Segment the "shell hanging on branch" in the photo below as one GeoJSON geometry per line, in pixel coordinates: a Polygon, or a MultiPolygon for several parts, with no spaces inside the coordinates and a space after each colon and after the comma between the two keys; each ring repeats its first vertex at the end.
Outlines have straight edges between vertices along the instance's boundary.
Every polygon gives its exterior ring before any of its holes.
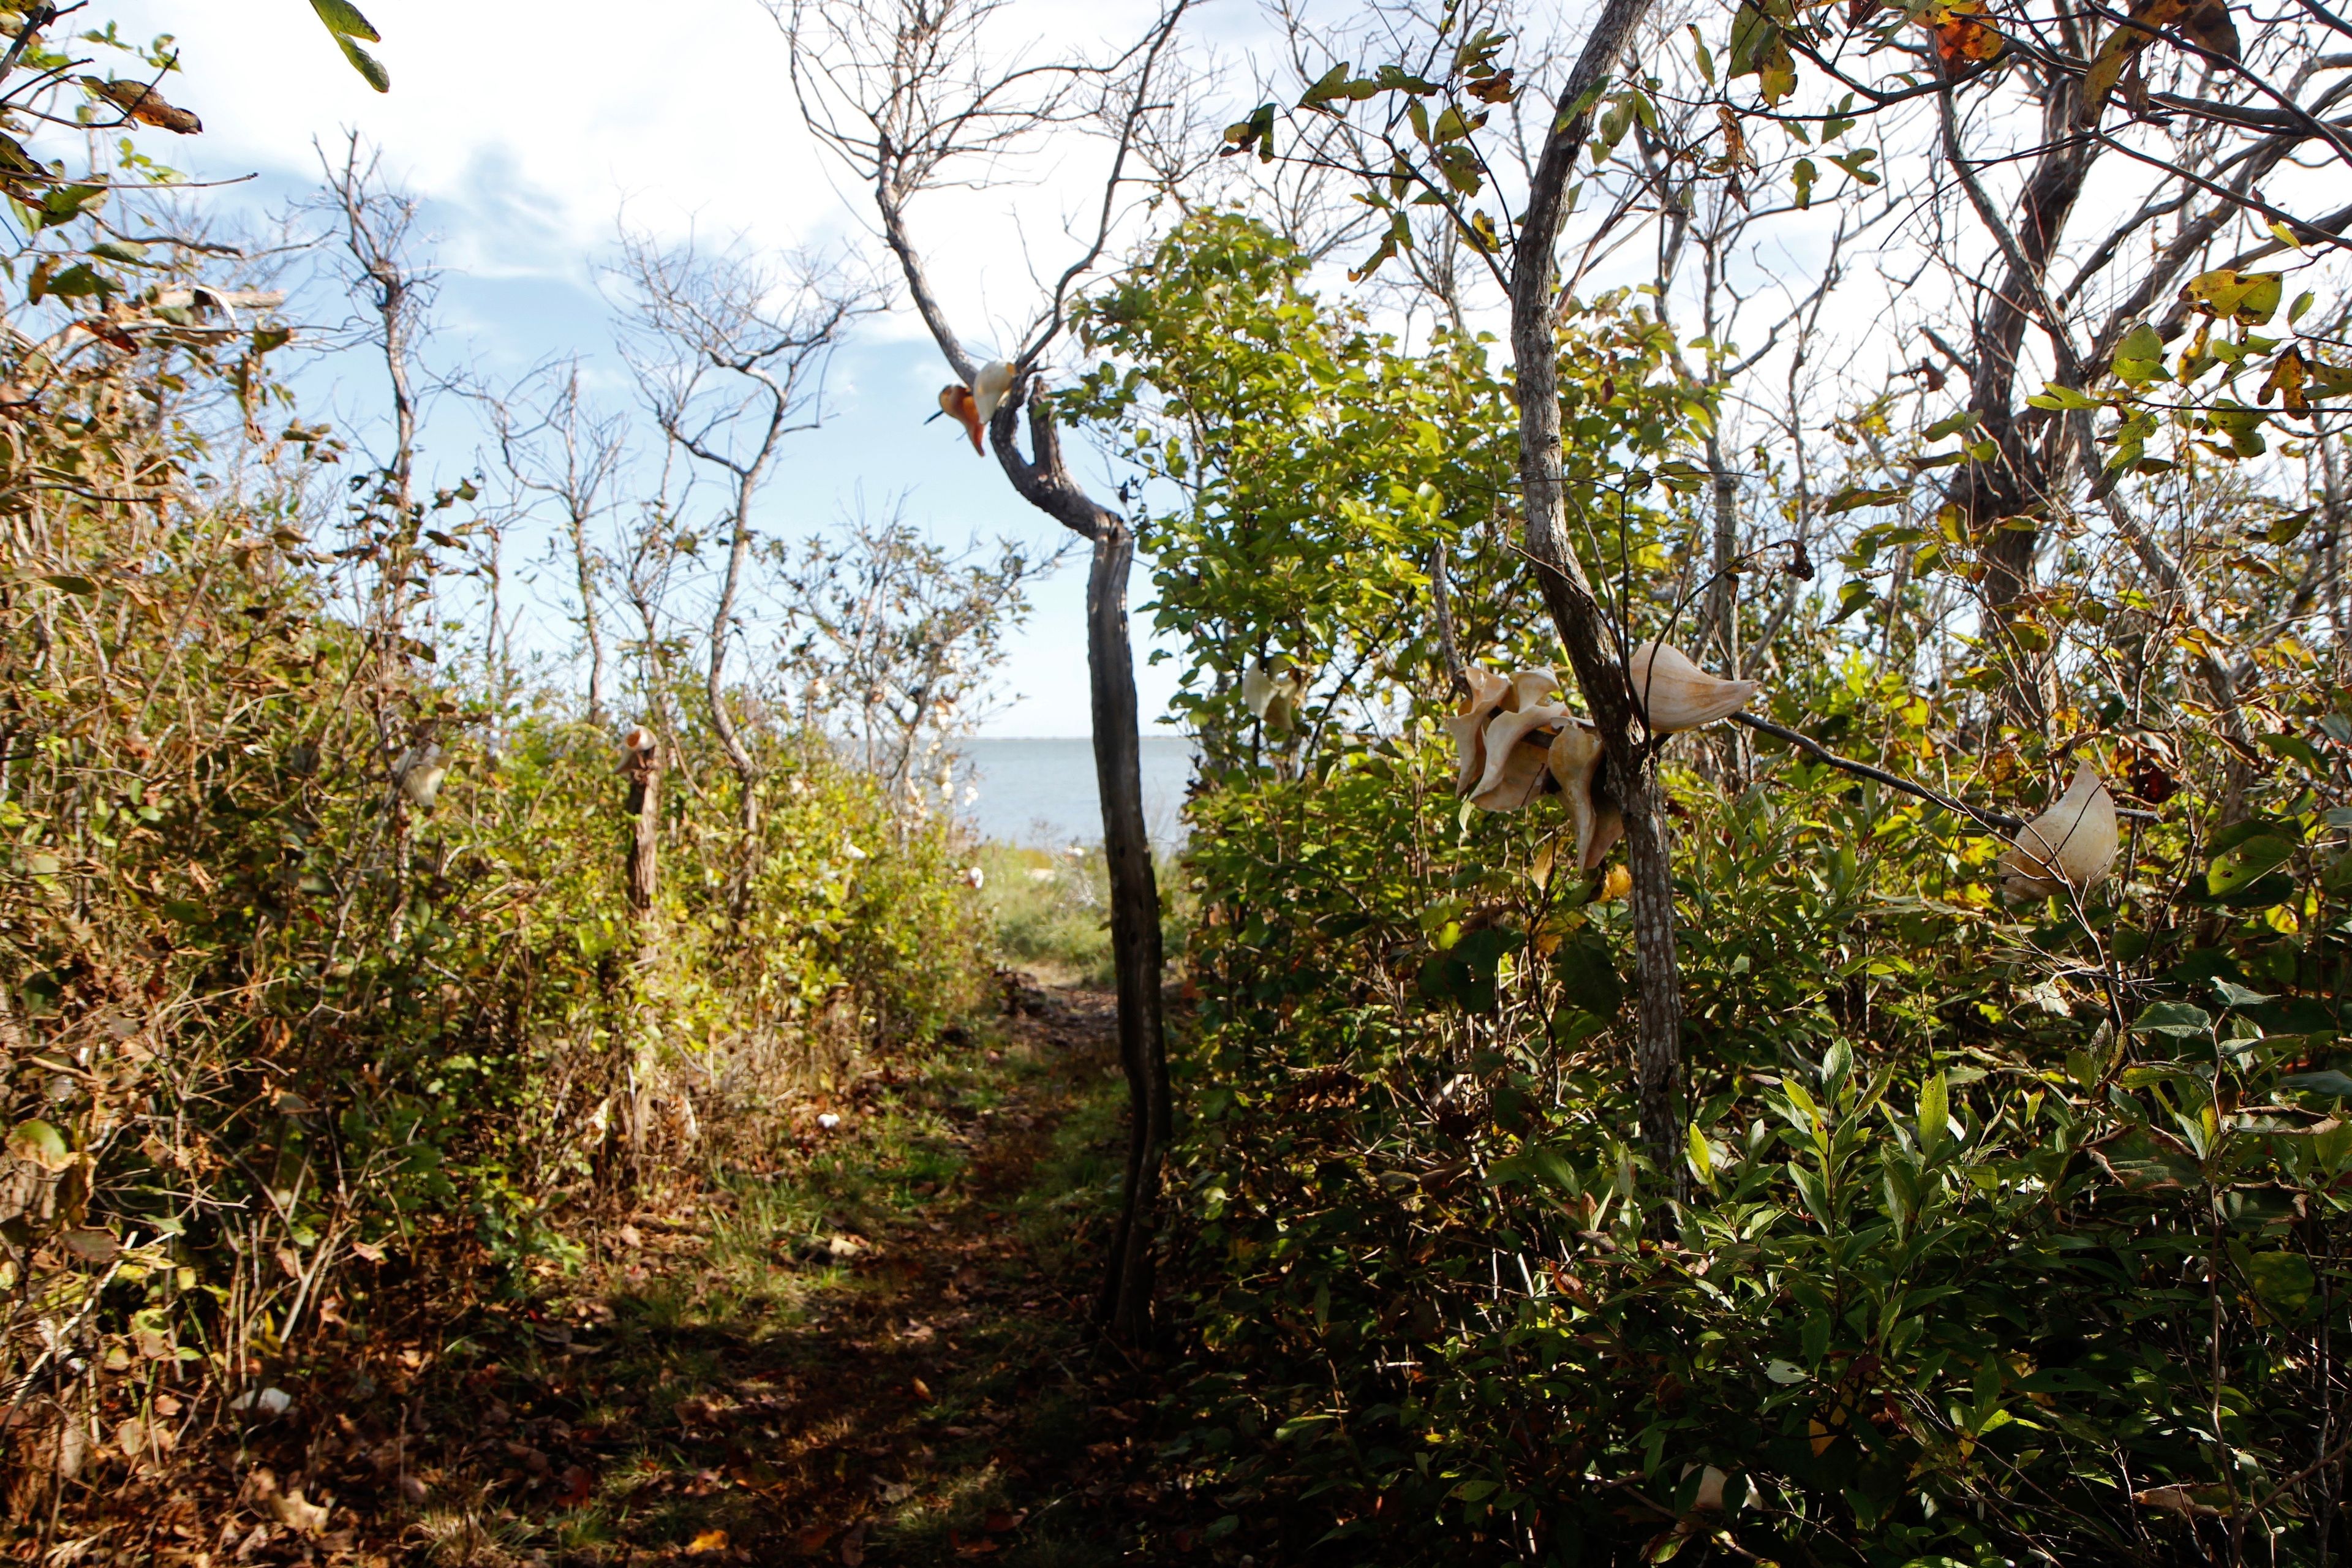
{"type": "Polygon", "coordinates": [[[976,374],[971,390],[978,418],[982,425],[987,424],[1012,389],[1016,369],[1009,361],[995,361],[983,365],[976,374]]]}
{"type": "Polygon", "coordinates": [[[1624,834],[1623,817],[1618,806],[1596,799],[1595,785],[1605,749],[1597,729],[1571,718],[1552,740],[1547,763],[1568,806],[1574,832],[1579,869],[1590,872],[1624,834]]]}
{"type": "Polygon", "coordinates": [[[2119,847],[2119,826],[2115,804],[2100,774],[2086,762],[2079,765],[2064,795],[2020,830],[1998,862],[2004,895],[2015,901],[2024,902],[2087,889],[2108,878],[2119,847]]]}
{"type": "Polygon", "coordinates": [[[1459,751],[1456,793],[1490,811],[1517,811],[1544,790],[1549,727],[1567,721],[1568,711],[1543,700],[1559,689],[1555,672],[1546,668],[1522,670],[1507,677],[1474,667],[1463,672],[1471,690],[1459,710],[1443,721],[1459,751]]]}
{"type": "Polygon", "coordinates": [[[1674,646],[1654,641],[1637,647],[1627,663],[1632,692],[1653,733],[1667,734],[1702,728],[1738,712],[1759,689],[1759,681],[1728,680],[1708,674],[1674,646]]]}
{"type": "Polygon", "coordinates": [[[430,810],[437,797],[437,792],[448,772],[440,745],[427,742],[404,752],[394,764],[394,770],[400,791],[418,809],[430,810]]]}
{"type": "Polygon", "coordinates": [[[1498,712],[1488,723],[1484,739],[1485,767],[1471,797],[1473,803],[1491,812],[1519,810],[1546,790],[1551,731],[1571,721],[1567,708],[1558,705],[1538,704],[1498,712]]]}
{"type": "Polygon", "coordinates": [[[1244,700],[1255,718],[1271,731],[1286,731],[1296,722],[1308,683],[1305,673],[1294,667],[1286,658],[1276,657],[1272,668],[1267,664],[1254,662],[1244,669],[1241,685],[1244,700]]]}

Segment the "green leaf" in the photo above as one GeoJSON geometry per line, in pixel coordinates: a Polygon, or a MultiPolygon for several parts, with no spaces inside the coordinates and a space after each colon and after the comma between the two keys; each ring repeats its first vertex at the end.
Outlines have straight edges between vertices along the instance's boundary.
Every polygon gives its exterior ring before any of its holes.
{"type": "Polygon", "coordinates": [[[2227,1007],[2244,1007],[2260,1005],[2276,999],[2273,995],[2257,992],[2221,977],[2215,977],[2210,982],[2217,998],[2227,1007]]]}
{"type": "Polygon", "coordinates": [[[2244,1269],[2258,1299],[2291,1316],[2300,1316],[2308,1306],[2315,1291],[2315,1275],[2308,1259],[2298,1254],[2282,1251],[2255,1253],[2244,1260],[2244,1269]]]}
{"type": "Polygon", "coordinates": [[[1948,1132],[1948,1085],[1945,1075],[1937,1070],[1922,1080],[1920,1088],[1916,1126],[1916,1134],[1923,1161],[1933,1163],[1948,1132]]]}
{"type": "Polygon", "coordinates": [[[89,577],[70,574],[43,574],[39,580],[62,592],[83,597],[94,596],[99,591],[99,584],[89,577]]]}
{"type": "Polygon", "coordinates": [[[1583,1011],[1603,1018],[1614,1017],[1624,999],[1624,986],[1606,943],[1588,932],[1562,945],[1554,956],[1553,965],[1567,1000],[1583,1011]]]}
{"type": "Polygon", "coordinates": [[[2338,1070],[2326,1069],[2285,1075],[2279,1080],[2281,1088],[2294,1092],[2341,1100],[2352,1100],[2352,1076],[2338,1070]]]}
{"type": "Polygon", "coordinates": [[[2163,1002],[2151,1005],[2141,1013],[2133,1027],[2139,1032],[2177,1039],[2210,1038],[2211,1026],[2210,1016],[2193,1005],[2178,1002],[2163,1002]]]}
{"type": "Polygon", "coordinates": [[[2324,773],[2327,771],[2326,762],[2312,742],[2303,736],[2288,732],[2261,734],[2256,737],[2258,743],[2276,755],[2300,763],[2315,773],[2324,773]]]}
{"type": "Polygon", "coordinates": [[[1827,515],[1835,516],[1864,508],[1899,504],[1906,498],[1908,491],[1906,487],[1888,487],[1872,488],[1850,487],[1833,495],[1825,504],[1824,510],[1827,515]]]}
{"type": "Polygon", "coordinates": [[[2144,386],[2153,380],[2167,378],[2164,371],[2165,343],[2151,323],[2142,322],[2133,328],[2117,346],[2112,364],[2113,374],[2133,387],[2144,386]]]}
{"type": "Polygon", "coordinates": [[[331,32],[340,37],[354,37],[370,42],[381,42],[381,36],[350,0],[311,0],[313,9],[331,32]]]}
{"type": "Polygon", "coordinates": [[[2222,898],[2242,891],[2286,862],[2298,846],[2284,837],[2265,834],[2248,839],[2215,859],[2208,868],[2206,879],[2209,893],[2215,898],[2222,898]]]}
{"type": "Polygon", "coordinates": [[[1715,1172],[1710,1147],[1704,1134],[1695,1123],[1686,1129],[1686,1140],[1691,1165],[1698,1180],[1710,1189],[1714,1186],[1715,1172]]]}
{"type": "Polygon", "coordinates": [[[339,33],[334,35],[337,42],[352,65],[378,93],[388,93],[391,84],[389,74],[385,67],[358,44],[352,37],[339,33]]]}
{"type": "Polygon", "coordinates": [[[60,1131],[48,1122],[36,1119],[19,1124],[12,1131],[7,1151],[17,1158],[29,1162],[52,1173],[63,1171],[73,1163],[74,1157],[60,1131]]]}

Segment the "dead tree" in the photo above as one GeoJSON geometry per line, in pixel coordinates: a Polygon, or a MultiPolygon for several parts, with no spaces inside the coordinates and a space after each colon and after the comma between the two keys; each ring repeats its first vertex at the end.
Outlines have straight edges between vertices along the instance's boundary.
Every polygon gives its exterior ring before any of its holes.
{"type": "Polygon", "coordinates": [[[523,510],[539,502],[550,502],[559,510],[579,600],[582,631],[589,659],[586,696],[587,721],[593,726],[603,727],[609,660],[599,606],[607,565],[594,541],[599,521],[614,503],[614,486],[628,451],[624,423],[617,415],[594,410],[584,398],[577,359],[541,369],[506,398],[490,400],[488,410],[502,463],[523,510]]]}
{"type": "Polygon", "coordinates": [[[1102,258],[1119,222],[1136,144],[1158,108],[1155,98],[1187,0],[1172,2],[1130,49],[1108,61],[991,66],[983,35],[1003,0],[766,0],[790,38],[794,87],[810,129],[872,195],[881,234],[910,300],[959,384],[976,384],[982,363],[950,321],[910,223],[919,197],[959,182],[970,165],[1019,155],[1047,132],[1092,129],[1109,149],[1100,205],[1074,258],[1054,279],[1009,354],[1011,388],[988,424],[988,444],[1015,493],[1090,545],[1087,611],[1092,731],[1109,877],[1120,1055],[1130,1094],[1130,1137],[1123,1200],[1097,1315],[1111,1334],[1133,1343],[1149,1338],[1160,1203],[1160,1173],[1172,1128],[1162,1010],[1160,903],[1141,799],[1139,725],[1127,597],[1136,537],[1127,517],[1087,493],[1064,461],[1053,405],[1039,386],[1045,358],[1063,329],[1072,295],[1102,258]]]}
{"type": "Polygon", "coordinates": [[[726,689],[726,662],[753,535],[751,515],[786,436],[814,428],[823,416],[823,374],[850,324],[878,303],[870,288],[810,252],[794,253],[779,270],[748,260],[737,251],[706,251],[691,240],[667,247],[643,233],[624,232],[620,272],[634,319],[624,347],[653,416],[667,441],[720,476],[725,500],[719,525],[728,543],[710,624],[706,683],[712,726],[737,777],[746,859],[739,870],[738,900],[750,885],[749,862],[758,828],[760,770],[730,710],[726,689]]]}

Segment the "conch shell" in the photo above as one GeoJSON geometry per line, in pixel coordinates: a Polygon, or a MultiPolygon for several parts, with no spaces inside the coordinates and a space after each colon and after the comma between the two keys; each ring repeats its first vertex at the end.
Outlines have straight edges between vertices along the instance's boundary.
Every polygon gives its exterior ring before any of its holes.
{"type": "Polygon", "coordinates": [[[1760,687],[1757,681],[1727,680],[1709,675],[1675,647],[1654,641],[1636,648],[1628,662],[1631,688],[1653,733],[1663,734],[1697,729],[1722,720],[1741,709],[1760,687]]]}
{"type": "Polygon", "coordinates": [[[404,752],[393,768],[400,789],[409,801],[419,809],[430,810],[437,797],[437,792],[448,772],[440,745],[427,742],[404,752]]]}
{"type": "Polygon", "coordinates": [[[1567,710],[1542,700],[1559,688],[1555,672],[1542,668],[1523,670],[1507,677],[1473,667],[1464,672],[1471,692],[1461,708],[1444,721],[1460,753],[1456,791],[1486,810],[1517,811],[1543,791],[1547,744],[1534,733],[1568,720],[1567,710]]]}
{"type": "Polygon", "coordinates": [[[982,438],[982,423],[973,392],[958,383],[940,388],[939,403],[941,412],[955,419],[964,429],[976,454],[985,455],[982,438]]]}
{"type": "Polygon", "coordinates": [[[1622,834],[1624,826],[1620,808],[1596,800],[1593,784],[1605,747],[1597,731],[1581,721],[1570,719],[1551,742],[1547,763],[1568,805],[1575,835],[1578,865],[1582,871],[1593,869],[1622,834]]]}
{"type": "Polygon", "coordinates": [[[1244,700],[1253,715],[1270,729],[1286,730],[1294,722],[1308,685],[1305,673],[1288,666],[1287,659],[1276,660],[1285,667],[1278,671],[1255,661],[1244,669],[1241,684],[1244,700]]]}
{"type": "Polygon", "coordinates": [[[2012,900],[2022,902],[2088,889],[2108,877],[2119,847],[2119,826],[2114,801],[2099,774],[2087,762],[2079,765],[2066,793],[2048,809],[2021,828],[1998,862],[2004,894],[2012,900]]]}
{"type": "Polygon", "coordinates": [[[1568,710],[1559,705],[1538,704],[1498,712],[1489,721],[1484,738],[1485,766],[1470,799],[1489,811],[1518,810],[1544,791],[1549,747],[1546,742],[1533,735],[1570,721],[1568,710]]]}
{"type": "Polygon", "coordinates": [[[985,426],[1011,390],[1016,368],[1009,362],[996,361],[983,365],[976,374],[971,389],[978,418],[985,426]]]}

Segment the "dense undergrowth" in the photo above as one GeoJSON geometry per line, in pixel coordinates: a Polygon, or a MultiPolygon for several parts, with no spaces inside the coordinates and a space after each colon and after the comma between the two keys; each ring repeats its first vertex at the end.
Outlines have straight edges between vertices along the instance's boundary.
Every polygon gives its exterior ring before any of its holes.
{"type": "MultiPolygon", "coordinates": [[[[2143,862],[2126,909],[2019,924],[1988,906],[1971,847],[1920,870],[1948,823],[1784,761],[1734,797],[1690,788],[1679,838],[1688,856],[1693,1201],[1664,1211],[1643,1201],[1619,1029],[1627,963],[1622,912],[1571,872],[1545,873],[1561,824],[1486,818],[1464,828],[1427,751],[1361,755],[1317,784],[1229,792],[1202,808],[1193,862],[1210,912],[1201,937],[1202,1031],[1186,1065],[1196,1120],[1186,1145],[1202,1373],[1191,1456],[1263,1491],[1250,1521],[1283,1525],[1297,1552],[1329,1531],[1336,1561],[1385,1540],[1384,1559],[1588,1561],[1654,1560],[1718,1539],[1784,1562],[2201,1561],[2231,1524],[2270,1531],[2283,1560],[2313,1562],[2331,1500],[2310,1481],[2344,1321],[2341,1210],[2352,1152],[2340,1106],[2340,934],[2308,944],[2143,862]],[[2109,1023],[2112,983],[2134,1012],[2122,1037],[2109,1023]]],[[[2319,931],[2342,920],[2343,830],[2318,810],[2272,824],[2292,837],[2295,900],[2319,931]]]]}
{"type": "Polygon", "coordinates": [[[352,1360],[389,1321],[499,1295],[573,1258],[601,1213],[782,1136],[781,1110],[843,1081],[863,1051],[931,1033],[991,993],[978,909],[953,824],[912,816],[751,693],[738,698],[762,808],[747,837],[738,783],[690,683],[652,672],[637,694],[663,764],[651,884],[629,872],[637,815],[618,729],[436,637],[436,591],[480,566],[472,487],[413,498],[404,470],[369,471],[271,390],[263,361],[285,334],[235,326],[223,289],[153,254],[144,265],[87,256],[110,337],[68,326],[0,348],[11,391],[0,464],[0,1045],[9,1064],[1,1339],[15,1516],[40,1531],[121,1482],[284,1408],[311,1369],[352,1360]]]}
{"type": "MultiPolygon", "coordinates": [[[[1495,816],[1457,798],[1433,591],[1444,560],[1494,562],[1495,478],[1466,459],[1507,442],[1514,416],[1502,387],[1445,337],[1415,353],[1306,290],[1304,256],[1262,227],[1200,216],[1087,320],[1106,360],[1087,395],[1124,454],[1178,489],[1157,529],[1162,627],[1187,639],[1186,710],[1210,735],[1189,850],[1198,1026],[1182,1055],[1185,1299],[1177,1308],[1191,1380],[1173,1454],[1230,1504],[1223,1529],[1264,1561],[1876,1563],[2327,1562],[2341,1558],[2351,1151],[2343,1001],[2352,973],[2352,723],[2340,647],[2311,632],[2292,469],[2266,492],[2225,460],[2149,482],[2258,702],[2217,713],[2180,602],[2151,595],[2136,562],[2068,546],[2052,585],[1964,636],[1948,627],[1983,544],[1954,524],[1830,523],[1813,480],[1759,448],[1771,562],[1837,548],[1850,592],[1814,598],[1795,568],[1742,581],[1736,627],[1705,629],[1707,497],[1661,479],[1714,416],[1640,296],[1570,303],[1559,335],[1572,523],[1627,644],[1664,634],[1763,679],[1753,708],[1874,764],[2027,816],[2079,760],[2109,778],[2133,816],[2113,880],[2063,900],[2006,905],[1992,864],[2004,841],[1959,817],[1737,731],[1679,738],[1667,752],[1684,1029],[1678,1158],[1656,1170],[1635,1132],[1632,932],[1611,864],[1582,872],[1558,799],[1495,816]],[[1281,707],[1251,698],[1251,666],[1299,684],[1281,707]]],[[[1546,662],[1533,589],[1465,566],[1451,584],[1457,656],[1500,669],[1546,662]]],[[[1857,416],[1843,463],[1892,462],[1876,416],[1857,416]]]]}

